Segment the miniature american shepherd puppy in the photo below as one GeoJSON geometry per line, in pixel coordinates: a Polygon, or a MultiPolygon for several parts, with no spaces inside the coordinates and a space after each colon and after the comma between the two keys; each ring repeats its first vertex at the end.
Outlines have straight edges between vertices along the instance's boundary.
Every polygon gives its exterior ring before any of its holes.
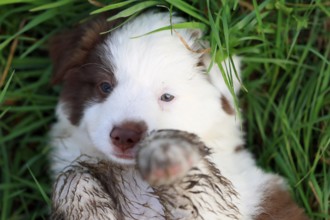
{"type": "MultiPolygon", "coordinates": [[[[56,112],[58,120],[53,126],[50,134],[52,147],[51,166],[55,182],[53,196],[52,219],[140,219],[163,219],[178,220],[205,219],[210,220],[243,219],[302,220],[307,218],[303,212],[292,200],[284,180],[278,175],[267,173],[258,168],[252,156],[244,147],[243,134],[239,118],[234,107],[234,100],[224,81],[219,66],[212,63],[200,30],[182,29],[161,31],[150,34],[145,33],[176,23],[185,22],[183,18],[175,15],[171,18],[169,13],[147,12],[126,23],[122,26],[106,34],[99,34],[117,27],[117,23],[98,18],[55,37],[51,45],[50,52],[54,67],[53,83],[62,83],[62,90],[56,112]]],[[[232,74],[234,91],[238,94],[240,83],[235,76],[235,72],[240,76],[240,58],[232,57],[221,64],[226,74],[232,74]]]]}

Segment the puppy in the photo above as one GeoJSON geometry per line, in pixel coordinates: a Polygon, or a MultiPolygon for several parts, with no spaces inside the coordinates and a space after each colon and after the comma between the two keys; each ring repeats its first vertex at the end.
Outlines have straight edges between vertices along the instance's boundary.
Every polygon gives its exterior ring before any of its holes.
{"type": "MultiPolygon", "coordinates": [[[[183,18],[176,16],[171,17],[168,13],[149,12],[140,16],[107,34],[99,34],[115,27],[117,23],[109,23],[102,19],[97,19],[74,30],[66,32],[54,39],[50,52],[54,65],[54,83],[63,83],[62,93],[56,110],[58,121],[51,130],[52,160],[54,178],[78,157],[83,154],[100,161],[109,161],[116,166],[124,167],[120,179],[114,178],[120,187],[121,181],[128,182],[134,181],[131,190],[120,190],[124,199],[134,203],[144,204],[145,208],[130,207],[124,212],[133,214],[128,219],[150,219],[156,213],[161,213],[164,218],[167,209],[161,196],[149,197],[156,192],[150,185],[156,178],[151,176],[146,182],[135,169],[136,159],[140,141],[154,130],[167,129],[181,130],[197,135],[213,153],[209,155],[208,161],[221,171],[221,175],[230,183],[232,191],[236,195],[224,200],[230,203],[231,212],[217,215],[209,219],[306,219],[304,212],[294,204],[287,190],[285,181],[277,175],[265,173],[257,167],[250,153],[243,148],[244,144],[239,119],[235,112],[232,95],[225,83],[218,65],[210,65],[210,54],[197,53],[207,44],[200,40],[202,33],[198,30],[181,29],[173,31],[169,30],[146,35],[150,31],[175,23],[185,22],[183,18]]],[[[230,60],[226,60],[221,64],[225,74],[240,75],[240,58],[234,57],[230,60]]],[[[199,203],[199,210],[217,210],[222,207],[216,200],[210,200],[210,207],[202,208],[205,203],[199,203]]],[[[232,82],[235,94],[239,91],[240,83],[234,76],[232,82]]],[[[172,219],[194,219],[184,216],[180,213],[171,213],[172,219]]],[[[162,184],[171,183],[171,175],[167,175],[162,184]]],[[[113,214],[109,219],[123,219],[113,214]]],[[[201,219],[208,217],[208,213],[204,212],[201,219]]],[[[165,171],[161,169],[157,172],[161,176],[165,171]]],[[[155,219],[161,218],[156,215],[155,219]]]]}

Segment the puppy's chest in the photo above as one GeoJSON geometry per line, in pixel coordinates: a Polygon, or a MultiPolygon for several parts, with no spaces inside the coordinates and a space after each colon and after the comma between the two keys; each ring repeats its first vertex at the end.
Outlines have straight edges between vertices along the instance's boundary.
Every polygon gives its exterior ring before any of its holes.
{"type": "Polygon", "coordinates": [[[116,177],[116,183],[114,182],[113,184],[118,184],[117,190],[115,189],[118,192],[113,192],[113,196],[118,198],[118,207],[121,211],[125,220],[137,219],[141,220],[148,219],[155,219],[159,220],[164,219],[164,215],[163,206],[160,204],[159,199],[153,192],[153,189],[144,181],[142,179],[139,174],[131,170],[127,170],[120,175],[116,177]],[[116,195],[114,194],[119,193],[116,195]]]}

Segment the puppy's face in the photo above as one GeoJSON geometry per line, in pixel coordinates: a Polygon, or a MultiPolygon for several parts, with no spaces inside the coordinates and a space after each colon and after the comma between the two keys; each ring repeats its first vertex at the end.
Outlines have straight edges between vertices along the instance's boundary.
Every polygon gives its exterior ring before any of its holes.
{"type": "Polygon", "coordinates": [[[178,129],[198,134],[203,140],[219,134],[219,130],[226,129],[226,117],[231,117],[225,106],[231,110],[230,97],[225,97],[210,81],[205,72],[207,67],[200,55],[187,49],[187,45],[193,49],[196,40],[196,32],[187,30],[181,31],[177,34],[167,31],[136,38],[134,37],[163,26],[167,26],[166,15],[149,14],[141,17],[119,29],[107,35],[99,35],[100,32],[110,29],[111,25],[102,20],[97,20],[74,32],[70,32],[61,36],[54,41],[51,54],[55,64],[55,81],[63,81],[63,88],[60,100],[63,107],[62,111],[69,121],[88,136],[91,141],[91,145],[115,162],[126,164],[133,164],[136,152],[136,145],[142,138],[152,130],[165,129],[178,129]]]}

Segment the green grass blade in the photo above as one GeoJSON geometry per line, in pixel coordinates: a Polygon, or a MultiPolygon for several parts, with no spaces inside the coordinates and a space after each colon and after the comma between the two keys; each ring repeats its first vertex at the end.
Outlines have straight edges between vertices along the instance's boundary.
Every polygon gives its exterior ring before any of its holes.
{"type": "Polygon", "coordinates": [[[32,12],[40,11],[42,10],[46,10],[50,9],[55,8],[69,4],[74,2],[74,0],[60,0],[62,1],[58,1],[51,3],[50,3],[36,7],[30,10],[32,12]]]}
{"type": "Polygon", "coordinates": [[[36,1],[37,0],[1,0],[0,3],[0,5],[12,4],[19,3],[32,3],[36,1]]]}
{"type": "Polygon", "coordinates": [[[181,0],[166,0],[166,2],[170,3],[172,5],[180,10],[181,10],[192,17],[195,18],[200,21],[206,24],[209,24],[209,21],[199,14],[197,9],[190,5],[188,3],[181,0]]]}
{"type": "Polygon", "coordinates": [[[142,2],[128,8],[107,19],[109,21],[115,20],[119,18],[125,18],[133,15],[143,10],[159,4],[159,2],[157,1],[144,1],[146,2],[142,2]]]}
{"type": "Polygon", "coordinates": [[[142,35],[131,37],[133,38],[137,38],[145,36],[162,31],[176,29],[200,29],[205,31],[207,30],[207,26],[203,23],[199,22],[182,22],[184,23],[180,23],[174,24],[160,28],[154,30],[149,32],[142,35]]]}
{"type": "Polygon", "coordinates": [[[29,173],[31,174],[31,175],[41,194],[45,202],[49,205],[51,204],[50,200],[43,188],[41,186],[39,182],[36,178],[34,174],[28,166],[29,173]]]}
{"type": "Polygon", "coordinates": [[[56,16],[57,14],[58,13],[54,10],[48,10],[50,11],[45,11],[45,12],[39,15],[34,18],[26,25],[20,30],[13,35],[7,38],[4,42],[0,44],[0,50],[1,50],[6,46],[8,45],[10,41],[11,41],[19,35],[33,28],[50,19],[56,16]]]}
{"type": "Polygon", "coordinates": [[[4,99],[5,95],[8,90],[10,84],[14,75],[15,71],[12,71],[12,72],[7,81],[5,85],[4,86],[4,87],[0,93],[0,107],[1,105],[4,101],[4,99]]]}
{"type": "Polygon", "coordinates": [[[90,15],[97,14],[107,11],[120,8],[130,4],[134,2],[136,2],[136,0],[129,0],[121,2],[108,5],[101,8],[93,11],[89,14],[92,14],[90,15]]]}
{"type": "Polygon", "coordinates": [[[16,138],[21,135],[26,133],[31,130],[33,130],[47,124],[48,123],[53,119],[49,118],[45,118],[45,119],[34,121],[36,122],[31,123],[27,126],[23,126],[18,130],[14,131],[8,135],[4,137],[0,140],[0,144],[6,143],[5,142],[13,139],[16,138]]]}

